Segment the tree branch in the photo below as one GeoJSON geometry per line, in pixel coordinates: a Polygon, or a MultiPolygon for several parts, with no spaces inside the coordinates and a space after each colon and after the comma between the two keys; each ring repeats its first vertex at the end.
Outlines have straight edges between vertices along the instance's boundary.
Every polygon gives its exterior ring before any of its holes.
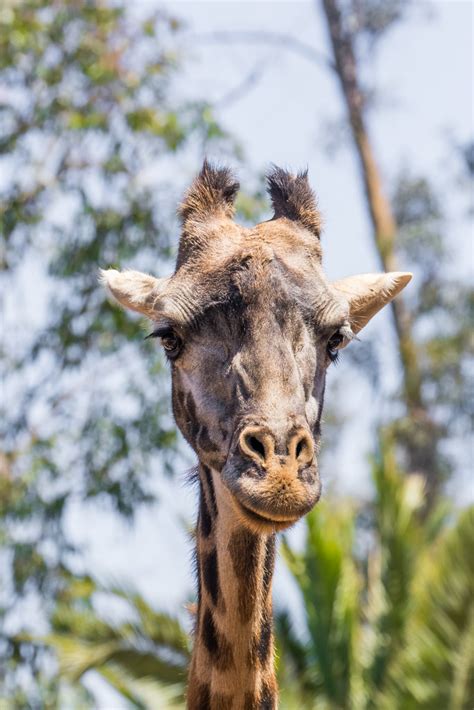
{"type": "Polygon", "coordinates": [[[263,44],[277,47],[279,49],[284,49],[289,50],[299,55],[305,59],[320,66],[334,70],[335,66],[332,60],[323,53],[314,48],[312,45],[308,44],[289,34],[262,30],[260,31],[240,31],[217,31],[190,35],[194,41],[205,43],[224,43],[263,44]]]}
{"type": "Polygon", "coordinates": [[[219,108],[228,108],[228,106],[238,101],[246,93],[255,86],[262,76],[268,62],[261,62],[250,71],[244,79],[214,102],[214,107],[219,108]]]}

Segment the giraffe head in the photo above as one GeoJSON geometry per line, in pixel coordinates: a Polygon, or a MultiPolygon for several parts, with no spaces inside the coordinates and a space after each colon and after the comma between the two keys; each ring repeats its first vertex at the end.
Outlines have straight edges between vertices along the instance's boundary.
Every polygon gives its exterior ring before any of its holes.
{"type": "Polygon", "coordinates": [[[327,368],[370,318],[401,291],[411,278],[409,273],[367,274],[329,283],[321,267],[320,216],[305,172],[296,176],[275,167],[267,177],[275,217],[248,229],[233,222],[233,205],[239,186],[228,169],[215,169],[206,162],[179,207],[183,225],[175,274],[165,279],[130,271],[105,270],[101,275],[110,294],[122,305],[147,316],[154,324],[153,335],[160,339],[171,365],[173,409],[177,424],[203,463],[217,473],[219,487],[244,524],[255,530],[270,532],[288,527],[313,507],[320,495],[317,453],[327,368]]]}

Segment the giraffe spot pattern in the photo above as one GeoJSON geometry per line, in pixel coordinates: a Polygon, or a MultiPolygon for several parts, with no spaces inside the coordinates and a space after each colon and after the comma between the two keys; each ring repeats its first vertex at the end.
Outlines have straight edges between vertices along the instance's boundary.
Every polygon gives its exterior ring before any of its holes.
{"type": "Polygon", "coordinates": [[[207,466],[203,465],[202,468],[206,485],[207,491],[209,495],[209,502],[210,512],[213,517],[217,517],[218,513],[214,487],[211,470],[207,466]]]}
{"type": "Polygon", "coordinates": [[[274,686],[264,681],[262,687],[258,704],[256,707],[259,710],[275,710],[276,706],[276,692],[274,686]]]}
{"type": "Polygon", "coordinates": [[[177,390],[174,397],[175,405],[175,415],[184,428],[188,440],[196,451],[203,453],[211,453],[218,454],[220,450],[217,444],[211,438],[208,427],[204,424],[200,424],[194,399],[190,391],[184,394],[177,390]]]}
{"type": "Polygon", "coordinates": [[[261,688],[260,692],[256,695],[246,692],[244,700],[244,710],[276,710],[277,706],[277,700],[275,684],[271,684],[264,681],[261,688]]]}
{"type": "Polygon", "coordinates": [[[269,536],[266,543],[266,548],[264,565],[263,586],[263,597],[265,601],[269,593],[274,570],[275,558],[276,536],[274,534],[269,536]]]}
{"type": "Polygon", "coordinates": [[[250,647],[247,659],[247,665],[251,670],[259,662],[261,667],[265,667],[271,657],[273,648],[272,641],[272,616],[271,607],[264,609],[263,620],[259,629],[253,637],[250,647]]]}
{"type": "Polygon", "coordinates": [[[233,702],[232,696],[225,694],[217,693],[212,695],[211,699],[210,710],[232,710],[232,706],[233,702]]]}
{"type": "Polygon", "coordinates": [[[263,665],[267,662],[271,652],[272,644],[271,646],[272,636],[272,619],[269,611],[266,611],[258,639],[256,650],[259,661],[263,665]]]}
{"type": "Polygon", "coordinates": [[[217,552],[215,548],[209,553],[204,555],[202,564],[204,584],[215,606],[217,605],[219,597],[219,584],[218,563],[217,552]]]}
{"type": "Polygon", "coordinates": [[[232,649],[228,641],[217,629],[210,610],[206,609],[203,617],[203,621],[201,629],[202,640],[210,656],[211,662],[219,671],[226,671],[234,665],[232,649]]]}
{"type": "MultiPolygon", "coordinates": [[[[198,609],[201,603],[202,594],[201,585],[200,562],[199,552],[197,546],[194,550],[192,559],[193,567],[194,572],[197,578],[197,593],[198,609]]],[[[200,616],[196,615],[196,631],[199,624],[199,617],[200,616]]]]}
{"type": "Polygon", "coordinates": [[[211,439],[208,428],[203,423],[200,427],[198,436],[196,444],[198,449],[205,453],[218,453],[219,449],[216,443],[211,439]]]}
{"type": "Polygon", "coordinates": [[[186,429],[189,439],[194,447],[196,449],[196,443],[199,430],[199,424],[197,419],[196,406],[191,392],[187,392],[185,399],[184,407],[186,422],[186,429]]]}
{"type": "Polygon", "coordinates": [[[238,609],[240,618],[243,623],[248,622],[254,609],[257,596],[257,576],[258,566],[259,540],[257,535],[246,529],[242,528],[231,535],[228,547],[232,562],[233,567],[238,583],[238,609]]]}
{"type": "Polygon", "coordinates": [[[190,710],[209,710],[211,703],[210,684],[199,684],[196,680],[196,678],[191,678],[190,680],[187,704],[190,710]]]}
{"type": "Polygon", "coordinates": [[[207,504],[202,482],[200,484],[200,500],[199,519],[200,529],[203,536],[207,538],[211,534],[212,528],[212,519],[207,504]]]}

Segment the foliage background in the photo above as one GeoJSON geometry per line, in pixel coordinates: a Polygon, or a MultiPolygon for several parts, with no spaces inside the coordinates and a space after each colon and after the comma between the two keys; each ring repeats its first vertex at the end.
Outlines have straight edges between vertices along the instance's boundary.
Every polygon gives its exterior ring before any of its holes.
{"type": "Polygon", "coordinates": [[[471,517],[457,511],[472,500],[469,384],[473,382],[469,284],[473,159],[469,32],[459,32],[473,13],[466,3],[412,3],[405,0],[326,0],[322,3],[253,3],[249,14],[247,4],[70,2],[6,1],[0,11],[0,220],[2,240],[2,450],[0,462],[0,609],[0,703],[8,707],[165,707],[181,703],[191,624],[183,603],[192,598],[187,535],[194,513],[193,492],[183,488],[184,472],[193,463],[170,417],[168,374],[159,352],[142,338],[142,324],[109,306],[95,282],[98,265],[130,266],[160,274],[170,270],[178,236],[174,205],[205,154],[238,166],[245,192],[239,197],[239,218],[245,221],[268,216],[261,175],[270,161],[298,167],[307,164],[327,218],[324,245],[329,276],[400,266],[415,271],[415,281],[396,311],[378,318],[331,376],[323,457],[327,501],[285,539],[275,587],[282,707],[469,707],[472,701],[471,607],[469,553],[473,535],[471,517]]]}

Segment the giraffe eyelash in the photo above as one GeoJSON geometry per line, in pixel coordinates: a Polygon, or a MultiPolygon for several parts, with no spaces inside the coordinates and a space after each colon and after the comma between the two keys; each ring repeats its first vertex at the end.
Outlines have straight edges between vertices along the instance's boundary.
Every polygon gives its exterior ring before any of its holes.
{"type": "Polygon", "coordinates": [[[328,342],[327,350],[327,354],[331,363],[337,364],[340,354],[340,347],[343,345],[344,341],[349,342],[354,339],[357,339],[356,335],[352,332],[350,325],[342,325],[333,335],[328,342]],[[335,336],[339,337],[340,341],[335,345],[331,348],[331,341],[335,336]]]}
{"type": "Polygon", "coordinates": [[[157,328],[149,334],[143,338],[146,340],[152,338],[160,338],[172,335],[174,331],[172,329],[170,326],[162,326],[157,328]]]}

